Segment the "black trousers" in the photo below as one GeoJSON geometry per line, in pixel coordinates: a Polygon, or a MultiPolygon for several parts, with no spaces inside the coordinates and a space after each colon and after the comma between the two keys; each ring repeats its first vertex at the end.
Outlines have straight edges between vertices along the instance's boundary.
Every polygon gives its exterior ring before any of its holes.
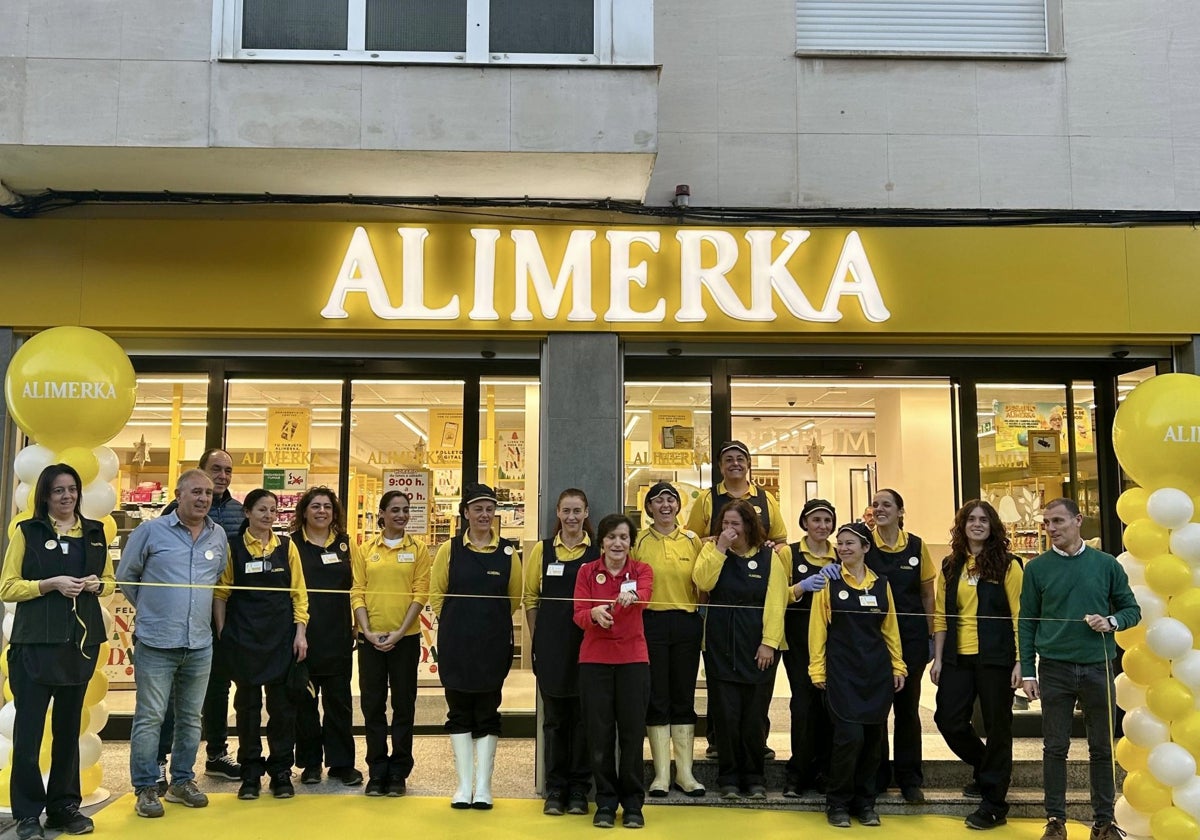
{"type": "Polygon", "coordinates": [[[877,791],[886,791],[892,780],[899,788],[924,786],[920,713],[921,679],[928,661],[928,642],[917,643],[904,642],[903,657],[908,672],[903,689],[895,694],[893,700],[893,726],[894,730],[892,760],[888,761],[888,735],[885,724],[883,729],[877,791]]]}
{"type": "Polygon", "coordinates": [[[790,710],[791,728],[790,740],[791,754],[786,766],[788,780],[801,789],[816,787],[818,780],[827,776],[831,753],[832,731],[824,700],[824,692],[814,686],[808,674],[809,657],[807,647],[782,651],[782,655],[791,690],[790,710]]]}
{"type": "Polygon", "coordinates": [[[937,690],[935,722],[948,746],[964,762],[971,766],[982,791],[985,810],[999,816],[1007,815],[1008,808],[1006,800],[1012,772],[1012,708],[1011,667],[982,665],[978,656],[959,654],[955,664],[944,663],[937,690]],[[986,745],[976,733],[971,721],[976,697],[980,703],[986,737],[986,745]]]}
{"type": "Polygon", "coordinates": [[[716,743],[718,751],[718,786],[736,786],[741,788],[765,784],[765,759],[766,729],[763,722],[773,693],[775,665],[770,668],[771,678],[761,683],[744,683],[708,678],[709,715],[716,720],[716,743]]]}
{"type": "Polygon", "coordinates": [[[269,775],[292,772],[296,732],[296,699],[282,682],[264,686],[256,684],[237,684],[234,698],[238,743],[237,761],[242,767],[242,779],[259,779],[265,770],[269,775]],[[262,752],[262,712],[264,690],[266,698],[267,723],[266,732],[269,754],[264,762],[262,752]]]}
{"type": "Polygon", "coordinates": [[[352,730],[351,662],[347,656],[345,672],[329,675],[310,675],[310,684],[316,692],[316,697],[306,692],[297,696],[297,717],[296,764],[301,767],[320,767],[323,759],[326,766],[331,768],[352,767],[355,762],[355,748],[352,730]],[[321,707],[325,713],[322,720],[321,707]]]}
{"type": "Polygon", "coordinates": [[[20,656],[10,657],[9,676],[14,697],[18,699],[14,721],[10,792],[12,817],[16,820],[40,816],[44,809],[50,815],[59,814],[68,806],[81,804],[79,769],[79,729],[86,685],[48,685],[35,682],[24,668],[20,656]],[[39,760],[46,715],[51,699],[55,701],[51,721],[51,767],[47,785],[43,786],[39,760]]]}
{"type": "MultiPolygon", "coordinates": [[[[219,650],[220,646],[215,644],[210,675],[202,709],[202,737],[205,742],[207,758],[215,758],[227,752],[229,701],[232,682],[225,654],[219,650]]],[[[169,730],[165,722],[163,729],[173,733],[173,702],[169,705],[170,723],[169,730]]],[[[165,753],[160,746],[160,753],[165,753]]]]}
{"type": "Polygon", "coordinates": [[[586,736],[580,696],[558,697],[546,695],[543,691],[541,695],[543,715],[543,738],[547,793],[578,794],[586,796],[591,786],[591,770],[588,758],[586,736]]]}
{"type": "Polygon", "coordinates": [[[615,665],[580,663],[581,706],[586,726],[589,761],[596,786],[595,800],[598,809],[616,810],[619,805],[627,813],[641,811],[645,797],[643,745],[645,734],[645,718],[650,689],[649,665],[645,662],[615,665]]]}
{"type": "Polygon", "coordinates": [[[846,810],[857,814],[868,808],[874,809],[877,794],[876,779],[881,759],[885,725],[853,723],[839,719],[834,715],[830,715],[832,722],[832,750],[827,789],[827,810],[846,810]]]}
{"type": "Polygon", "coordinates": [[[703,634],[703,621],[698,612],[644,610],[643,621],[649,656],[651,687],[646,722],[647,726],[680,725],[695,725],[697,718],[695,711],[695,692],[703,634]]]}
{"type": "Polygon", "coordinates": [[[501,690],[478,692],[459,691],[446,688],[445,693],[448,708],[447,721],[444,727],[449,734],[470,733],[476,739],[491,735],[499,736],[501,732],[501,717],[499,709],[502,698],[501,690]]]}
{"type": "Polygon", "coordinates": [[[381,652],[360,638],[358,648],[360,702],[364,718],[368,775],[370,779],[407,779],[413,768],[413,736],[417,690],[417,671],[420,654],[420,635],[405,636],[389,652],[381,652]],[[390,693],[392,717],[390,727],[387,718],[387,706],[390,693]],[[392,748],[389,753],[389,734],[392,748]]]}

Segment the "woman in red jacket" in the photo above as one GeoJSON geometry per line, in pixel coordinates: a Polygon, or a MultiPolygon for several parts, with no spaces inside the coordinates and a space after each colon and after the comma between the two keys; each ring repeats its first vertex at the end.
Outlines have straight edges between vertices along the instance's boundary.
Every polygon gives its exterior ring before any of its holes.
{"type": "Polygon", "coordinates": [[[623,808],[623,825],[629,829],[645,826],[642,811],[645,796],[642,747],[650,688],[649,658],[641,614],[652,593],[653,572],[649,566],[633,559],[629,552],[637,529],[625,515],[612,514],[601,520],[596,530],[603,555],[580,569],[576,578],[574,620],[585,631],[579,655],[579,687],[590,760],[596,787],[596,813],[592,824],[602,828],[613,828],[618,804],[623,808]]]}

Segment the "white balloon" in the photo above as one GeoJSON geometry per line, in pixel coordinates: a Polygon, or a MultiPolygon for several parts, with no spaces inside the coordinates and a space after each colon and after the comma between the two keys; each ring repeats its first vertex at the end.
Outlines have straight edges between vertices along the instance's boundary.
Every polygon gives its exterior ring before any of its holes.
{"type": "Polygon", "coordinates": [[[1193,565],[1200,564],[1200,523],[1187,523],[1173,530],[1170,535],[1170,547],[1171,553],[1182,558],[1193,565]]]}
{"type": "Polygon", "coordinates": [[[1146,585],[1145,574],[1145,565],[1128,552],[1123,552],[1117,559],[1122,568],[1126,573],[1130,587],[1146,585]]]}
{"type": "Polygon", "coordinates": [[[97,459],[99,466],[98,478],[106,482],[111,482],[117,477],[120,467],[120,460],[118,455],[110,448],[106,446],[94,448],[93,453],[97,459]]]}
{"type": "Polygon", "coordinates": [[[1121,673],[1114,679],[1114,693],[1117,706],[1127,712],[1146,705],[1146,688],[1134,683],[1126,674],[1121,673]]]}
{"type": "Polygon", "coordinates": [[[15,702],[9,702],[0,709],[0,736],[11,741],[15,723],[15,702]]]}
{"type": "Polygon", "coordinates": [[[1168,617],[1163,617],[1155,620],[1149,624],[1146,634],[1147,644],[1154,653],[1161,657],[1172,660],[1183,656],[1192,650],[1193,636],[1189,628],[1182,622],[1176,619],[1168,617]]]}
{"type": "Polygon", "coordinates": [[[1115,803],[1114,812],[1114,820],[1131,836],[1138,836],[1147,837],[1151,836],[1150,821],[1150,815],[1146,814],[1135,809],[1122,795],[1115,803]]]}
{"type": "Polygon", "coordinates": [[[1147,586],[1143,585],[1131,586],[1131,590],[1141,610],[1142,620],[1148,625],[1155,620],[1166,616],[1167,605],[1165,600],[1147,586]]]}
{"type": "Polygon", "coordinates": [[[102,750],[102,742],[98,735],[90,732],[86,732],[79,737],[79,765],[81,769],[89,767],[98,762],[100,758],[102,750]]]}
{"type": "Polygon", "coordinates": [[[11,765],[12,742],[8,737],[0,737],[0,769],[11,765]]]}
{"type": "Polygon", "coordinates": [[[1193,650],[1176,659],[1171,662],[1172,675],[1191,689],[1200,688],[1200,650],[1193,650]]]}
{"type": "Polygon", "coordinates": [[[1147,512],[1150,518],[1157,524],[1165,528],[1172,529],[1180,528],[1190,521],[1194,512],[1194,507],[1191,497],[1184,491],[1174,488],[1161,488],[1152,492],[1147,500],[1147,512]]]}
{"type": "Polygon", "coordinates": [[[47,467],[56,462],[55,451],[39,444],[33,444],[22,449],[16,456],[14,460],[14,470],[21,481],[31,485],[35,484],[42,471],[47,467]]]}
{"type": "Polygon", "coordinates": [[[1172,787],[1183,785],[1196,776],[1196,760],[1183,746],[1173,743],[1161,743],[1150,750],[1147,766],[1152,776],[1165,785],[1172,787]]]}
{"type": "Polygon", "coordinates": [[[0,626],[3,632],[3,636],[5,640],[10,639],[12,634],[13,626],[15,619],[15,613],[6,610],[0,626]]]}
{"type": "Polygon", "coordinates": [[[1148,708],[1141,706],[1128,711],[1124,719],[1124,729],[1126,737],[1137,746],[1150,749],[1169,741],[1170,735],[1170,729],[1168,724],[1155,716],[1148,708]]]}
{"type": "Polygon", "coordinates": [[[81,511],[85,517],[97,520],[111,514],[116,504],[116,492],[109,483],[100,479],[96,479],[84,488],[80,504],[81,511]]]}
{"type": "Polygon", "coordinates": [[[28,506],[29,498],[33,488],[33,485],[21,481],[14,490],[14,503],[19,511],[25,511],[28,506]]]}
{"type": "Polygon", "coordinates": [[[98,735],[107,723],[109,718],[109,710],[107,706],[106,700],[102,700],[89,708],[89,723],[86,731],[98,735]]]}
{"type": "Polygon", "coordinates": [[[106,638],[111,640],[113,633],[113,627],[114,619],[112,613],[106,607],[102,606],[101,608],[103,621],[105,629],[106,638]]]}

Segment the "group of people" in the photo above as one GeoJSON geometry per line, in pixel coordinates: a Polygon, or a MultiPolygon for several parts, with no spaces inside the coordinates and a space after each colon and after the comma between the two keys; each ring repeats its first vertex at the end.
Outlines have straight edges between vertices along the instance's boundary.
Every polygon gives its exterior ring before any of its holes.
{"type": "MultiPolygon", "coordinates": [[[[162,799],[194,808],[208,804],[193,778],[202,727],[208,748],[207,773],[240,779],[239,799],[256,799],[265,774],[275,798],[292,797],[294,765],[302,783],[319,783],[323,772],[347,785],[361,784],[351,729],[351,658],[357,653],[369,796],[404,796],[411,771],[421,612],[427,601],[439,618],[438,657],[457,783],[450,805],[457,809],[490,810],[502,687],[514,657],[513,614],[524,605],[543,712],[546,815],[587,814],[593,785],[596,827],[642,827],[644,796],[665,797],[673,787],[694,798],[708,793],[694,775],[697,674],[703,657],[719,797],[765,799],[768,711],[780,660],[791,684],[791,747],[783,796],[824,791],[831,826],[879,825],[875,798],[894,781],[908,802],[922,803],[920,685],[926,666],[937,689],[935,722],[951,748],[974,772],[964,794],[981,800],[965,825],[985,830],[1005,823],[1012,758],[1012,699],[1015,688],[1042,700],[1046,766],[1047,840],[1065,839],[1065,763],[1074,703],[1083,705],[1094,769],[1110,761],[1112,631],[1136,625],[1141,616],[1119,563],[1081,541],[1079,508],[1068,498],[1047,503],[1043,517],[1052,549],[1025,565],[1009,551],[1003,525],[990,503],[973,499],[957,512],[940,570],[920,537],[904,530],[904,500],[885,488],[872,501],[873,524],[839,522],[832,503],[811,498],[798,515],[803,538],[789,544],[779,503],[750,480],[750,449],[731,440],[718,453],[722,481],[697,495],[684,528],[681,493],[663,480],[646,492],[644,530],[623,514],[605,515],[593,529],[585,491],[573,487],[558,494],[554,534],[533,545],[522,567],[518,544],[500,536],[493,489],[467,484],[459,508],[463,528],[435,552],[407,532],[410,499],[395,490],[382,495],[378,533],[359,545],[347,536],[343,508],[330,488],[311,488],[301,497],[289,535],[274,532],[278,500],[269,490],[252,490],[239,507],[227,491],[233,463],[223,450],[211,450],[177,481],[174,505],[130,534],[115,578],[100,525],[79,515],[79,476],[66,464],[47,467],[34,490],[32,518],[20,524],[0,574],[0,598],[18,604],[8,660],[17,703],[11,797],[21,840],[42,836],[42,826],[86,834],[92,822],[80,812],[77,739],[55,737],[49,785],[43,786],[37,760],[46,706],[54,699],[52,733],[77,732],[84,694],[104,632],[98,599],[113,591],[115,579],[137,610],[135,660],[139,674],[129,762],[139,816],[163,816],[162,799]],[[225,753],[229,682],[236,686],[237,760],[225,753]],[[642,743],[649,739],[654,779],[643,784],[642,743]],[[976,699],[982,708],[986,741],[971,726],[976,699]],[[895,715],[890,762],[885,723],[895,715]],[[261,745],[264,695],[268,754],[261,745]]],[[[1093,771],[1094,840],[1115,840],[1112,777],[1093,771]]]]}

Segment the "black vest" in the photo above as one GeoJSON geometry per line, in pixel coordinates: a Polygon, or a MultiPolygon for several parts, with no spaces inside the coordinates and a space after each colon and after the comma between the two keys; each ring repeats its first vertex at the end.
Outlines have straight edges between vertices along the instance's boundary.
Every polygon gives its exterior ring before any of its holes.
{"type": "Polygon", "coordinates": [[[328,547],[315,545],[303,538],[303,532],[297,532],[295,542],[301,561],[309,601],[309,619],[307,626],[308,653],[305,661],[311,675],[324,676],[351,673],[354,645],[354,629],[349,592],[352,582],[349,538],[343,534],[337,534],[328,547]],[[312,592],[318,590],[338,590],[338,592],[312,592]],[[330,562],[326,562],[325,555],[333,555],[330,562]]]}
{"type": "Polygon", "coordinates": [[[500,691],[511,667],[513,652],[513,627],[508,588],[516,548],[510,540],[501,539],[495,551],[487,553],[476,552],[466,547],[461,534],[452,539],[449,565],[449,582],[439,618],[437,643],[439,675],[444,688],[466,692],[500,691]]]}
{"type": "Polygon", "coordinates": [[[535,630],[532,641],[533,665],[539,688],[544,694],[554,697],[573,697],[578,695],[578,658],[584,632],[575,622],[573,617],[575,584],[579,569],[585,564],[599,558],[601,553],[597,545],[588,545],[582,557],[568,562],[559,562],[552,538],[543,541],[541,591],[535,630]],[[562,566],[561,575],[551,575],[547,572],[552,565],[562,566]]]}
{"type": "MultiPolygon", "coordinates": [[[[785,636],[790,653],[804,658],[804,662],[808,660],[808,649],[809,623],[814,593],[803,592],[798,600],[788,604],[785,613],[785,636]]],[[[803,554],[801,541],[791,543],[792,561],[789,584],[792,586],[819,572],[822,567],[813,563],[803,554]]]]}
{"type": "Polygon", "coordinates": [[[255,590],[233,589],[227,601],[225,622],[221,638],[222,649],[234,681],[246,685],[263,685],[283,682],[292,659],[295,634],[295,622],[291,591],[292,581],[288,559],[289,537],[281,536],[275,550],[266,557],[251,554],[244,542],[244,525],[241,535],[230,543],[234,586],[260,587],[255,590]]]}
{"type": "Polygon", "coordinates": [[[826,643],[826,682],[828,707],[831,715],[847,722],[866,724],[881,724],[886,722],[894,697],[892,663],[882,628],[888,609],[888,583],[880,576],[866,592],[852,588],[842,580],[831,580],[827,588],[831,604],[831,614],[826,643]],[[862,604],[863,596],[874,597],[874,604],[862,604]]]}
{"type": "MultiPolygon", "coordinates": [[[[17,604],[10,642],[16,644],[78,644],[84,638],[84,629],[76,620],[76,614],[86,625],[86,649],[97,648],[105,639],[105,629],[97,593],[84,592],[76,598],[72,614],[72,601],[54,589],[39,597],[17,604]]],[[[24,538],[26,547],[19,576],[26,580],[39,580],[64,574],[79,577],[94,575],[101,578],[105,569],[108,551],[102,523],[80,517],[83,538],[63,538],[62,543],[68,545],[68,553],[63,553],[57,533],[48,521],[35,519],[23,520],[18,526],[24,538]]]]}
{"type": "MultiPolygon", "coordinates": [[[[751,483],[751,494],[737,498],[746,500],[757,509],[765,533],[770,534],[770,517],[765,490],[751,483]]],[[[725,506],[736,499],[727,493],[717,493],[714,486],[712,493],[712,507],[710,516],[709,531],[709,536],[715,536],[720,533],[721,513],[725,506]]]]}
{"type": "Polygon", "coordinates": [[[755,661],[755,655],[762,640],[764,610],[774,550],[765,546],[756,554],[746,559],[729,550],[716,584],[709,594],[709,606],[705,621],[706,673],[708,677],[732,682],[758,684],[774,679],[775,669],[759,670],[755,661]]]}
{"type": "Polygon", "coordinates": [[[887,581],[891,589],[899,626],[901,642],[905,649],[905,658],[918,655],[926,657],[928,650],[929,625],[921,595],[921,562],[923,544],[921,538],[908,533],[906,546],[899,552],[886,551],[875,544],[874,539],[865,559],[868,568],[887,581]]]}
{"type": "MultiPolygon", "coordinates": [[[[1011,611],[1003,583],[980,579],[976,587],[978,600],[977,625],[979,644],[979,660],[981,664],[1010,668],[1016,663],[1016,652],[1011,611]]],[[[957,664],[958,605],[957,600],[959,584],[965,565],[951,577],[946,578],[945,609],[947,630],[943,650],[943,662],[953,665],[957,664]]],[[[1010,562],[1020,563],[1018,558],[1010,555],[1010,562]]]]}

